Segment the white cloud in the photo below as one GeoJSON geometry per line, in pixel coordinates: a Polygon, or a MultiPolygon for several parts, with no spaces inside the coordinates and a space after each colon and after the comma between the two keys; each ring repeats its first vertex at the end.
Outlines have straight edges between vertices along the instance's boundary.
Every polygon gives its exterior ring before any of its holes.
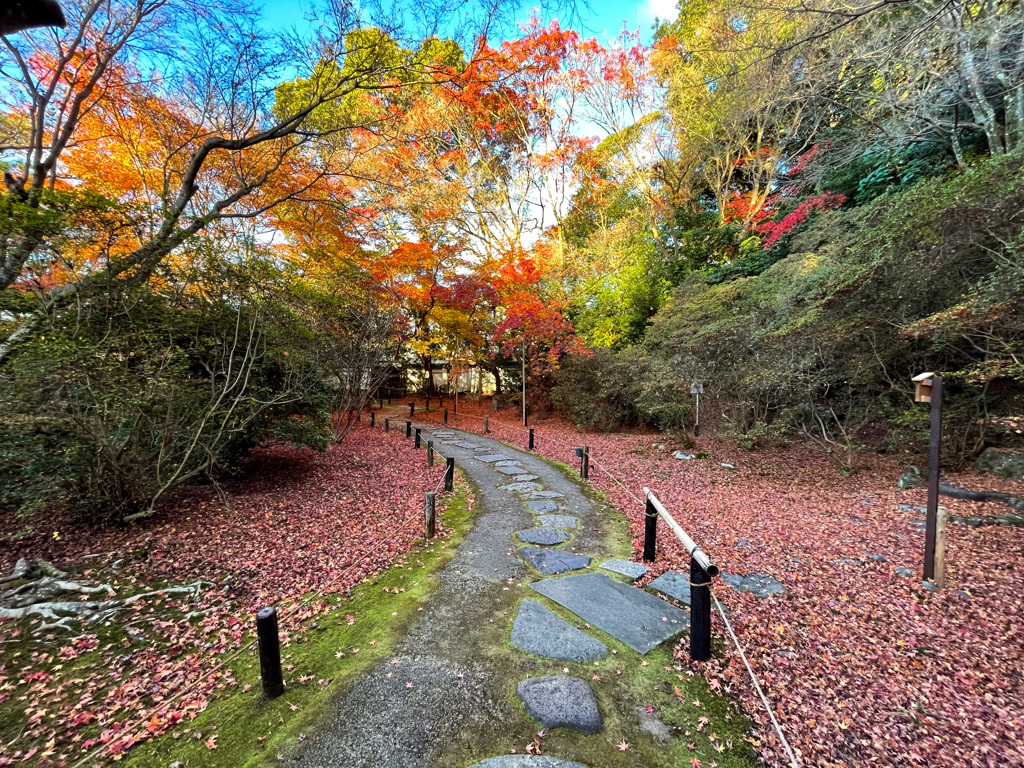
{"type": "Polygon", "coordinates": [[[677,0],[646,0],[646,4],[643,7],[643,12],[646,16],[648,20],[652,20],[656,17],[662,20],[673,20],[678,16],[677,0]]]}

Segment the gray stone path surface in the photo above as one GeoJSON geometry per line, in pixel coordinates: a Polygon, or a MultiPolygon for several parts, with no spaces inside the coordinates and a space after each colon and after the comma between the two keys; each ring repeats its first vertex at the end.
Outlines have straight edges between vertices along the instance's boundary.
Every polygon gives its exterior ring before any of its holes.
{"type": "MultiPolygon", "coordinates": [[[[396,650],[399,665],[385,659],[340,695],[329,715],[282,764],[304,768],[432,768],[445,765],[443,753],[464,733],[478,729],[490,733],[524,727],[524,713],[512,696],[516,683],[482,647],[481,634],[501,617],[500,608],[509,608],[505,621],[510,623],[519,602],[508,582],[538,577],[515,552],[514,532],[531,528],[535,519],[524,506],[521,492],[546,491],[559,494],[561,510],[582,520],[582,529],[575,534],[574,546],[583,551],[597,548],[601,532],[597,511],[575,483],[550,464],[486,438],[473,435],[473,446],[521,463],[524,471],[538,476],[536,482],[507,485],[507,477],[476,458],[474,450],[454,445],[435,446],[443,455],[455,457],[457,466],[476,484],[478,512],[471,532],[439,575],[439,585],[396,650]]],[[[579,764],[568,762],[509,761],[497,757],[498,762],[483,762],[489,768],[503,767],[574,768],[579,764]]],[[[493,744],[469,745],[482,758],[495,751],[493,744]]],[[[424,439],[435,439],[428,425],[422,424],[424,439]]]]}
{"type": "Polygon", "coordinates": [[[516,690],[517,695],[524,703],[527,713],[546,729],[566,727],[589,733],[597,733],[603,727],[603,719],[589,683],[579,678],[567,675],[550,675],[542,677],[529,678],[519,683],[516,690]]]}
{"type": "Polygon", "coordinates": [[[601,641],[570,625],[538,602],[533,600],[523,600],[513,624],[511,639],[513,645],[527,652],[548,658],[584,662],[596,661],[608,655],[608,648],[601,641]]]}

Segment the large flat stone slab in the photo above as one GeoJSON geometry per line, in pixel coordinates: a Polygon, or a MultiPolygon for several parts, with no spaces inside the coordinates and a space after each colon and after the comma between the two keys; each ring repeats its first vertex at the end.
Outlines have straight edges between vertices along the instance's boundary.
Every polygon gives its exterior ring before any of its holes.
{"type": "Polygon", "coordinates": [[[589,684],[584,680],[566,675],[549,675],[544,677],[530,678],[519,683],[516,690],[517,695],[524,703],[528,715],[539,722],[546,729],[565,727],[596,734],[603,726],[603,719],[589,684]]]}
{"type": "Polygon", "coordinates": [[[477,459],[483,462],[491,463],[514,461],[512,457],[507,456],[500,454],[485,454],[476,456],[477,459]]]}
{"type": "Polygon", "coordinates": [[[494,466],[501,467],[514,467],[518,468],[521,472],[526,470],[521,466],[521,463],[517,460],[508,460],[506,461],[495,462],[494,466]]]}
{"type": "Polygon", "coordinates": [[[542,491],[543,487],[541,484],[533,482],[515,482],[498,487],[501,489],[524,494],[533,492],[542,491]]]}
{"type": "Polygon", "coordinates": [[[573,570],[577,570],[588,567],[591,561],[589,557],[568,552],[564,550],[552,549],[545,550],[533,547],[524,547],[519,550],[520,556],[542,573],[551,575],[573,570]]]}
{"type": "Polygon", "coordinates": [[[722,581],[728,584],[738,591],[751,593],[762,598],[766,598],[772,595],[783,594],[785,589],[782,583],[769,575],[756,573],[744,577],[736,574],[721,574],[722,581]]]}
{"type": "Polygon", "coordinates": [[[569,540],[570,536],[562,531],[552,528],[536,528],[518,531],[516,535],[519,540],[525,543],[541,545],[549,545],[559,544],[569,540]]]}
{"type": "Polygon", "coordinates": [[[524,651],[548,658],[581,662],[589,662],[601,659],[608,655],[608,650],[605,644],[564,621],[538,602],[531,600],[524,600],[520,605],[518,613],[513,623],[511,641],[513,645],[524,651]]]}
{"type": "Polygon", "coordinates": [[[662,593],[689,605],[691,601],[690,592],[690,585],[688,577],[673,571],[668,571],[652,581],[648,586],[662,593]]]}
{"type": "Polygon", "coordinates": [[[498,465],[492,465],[494,469],[503,474],[511,476],[523,474],[524,468],[520,466],[498,465]]]}
{"type": "Polygon", "coordinates": [[[546,756],[520,755],[503,755],[489,758],[469,768],[588,768],[582,764],[546,756]]]}
{"type": "Polygon", "coordinates": [[[518,482],[527,482],[532,481],[538,479],[539,476],[531,474],[514,475],[513,479],[518,482]]]}
{"type": "Polygon", "coordinates": [[[535,513],[549,513],[556,512],[558,508],[557,503],[548,499],[530,501],[526,503],[526,507],[535,513]]]}
{"type": "Polygon", "coordinates": [[[569,515],[541,515],[536,518],[541,526],[547,528],[551,528],[574,529],[578,528],[579,518],[569,515]]]}
{"type": "Polygon", "coordinates": [[[531,588],[566,608],[585,620],[606,632],[641,654],[645,654],[658,645],[688,628],[689,620],[687,613],[650,594],[630,585],[619,583],[604,574],[592,573],[557,579],[547,579],[531,584],[531,588]]]}
{"type": "Polygon", "coordinates": [[[635,580],[646,574],[649,568],[639,563],[622,559],[613,559],[600,564],[601,568],[621,574],[635,580]]]}
{"type": "Polygon", "coordinates": [[[539,490],[529,494],[528,498],[533,499],[543,499],[564,498],[564,494],[557,492],[545,490],[539,490]]]}

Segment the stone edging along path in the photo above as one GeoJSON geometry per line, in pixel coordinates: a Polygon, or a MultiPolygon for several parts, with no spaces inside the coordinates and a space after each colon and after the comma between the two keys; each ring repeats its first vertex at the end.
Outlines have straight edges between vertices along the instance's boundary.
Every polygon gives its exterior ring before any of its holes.
{"type": "Polygon", "coordinates": [[[440,583],[392,659],[377,666],[341,694],[330,715],[284,764],[309,768],[412,768],[422,766],[473,766],[477,768],[602,768],[574,762],[573,739],[598,738],[605,721],[585,667],[608,657],[609,647],[593,633],[596,626],[626,646],[620,654],[644,653],[686,630],[689,614],[658,597],[607,575],[613,572],[630,580],[644,573],[643,565],[612,559],[603,572],[597,564],[614,522],[558,467],[490,439],[418,423],[440,453],[455,458],[458,467],[476,488],[477,517],[471,532],[439,576],[440,583]],[[545,756],[509,755],[509,742],[526,747],[539,729],[557,731],[563,738],[545,740],[545,756]],[[545,597],[564,609],[565,620],[543,602],[545,597]],[[568,752],[562,760],[548,752],[561,745],[568,752]],[[565,667],[553,674],[530,674],[551,669],[552,662],[565,667]]]}

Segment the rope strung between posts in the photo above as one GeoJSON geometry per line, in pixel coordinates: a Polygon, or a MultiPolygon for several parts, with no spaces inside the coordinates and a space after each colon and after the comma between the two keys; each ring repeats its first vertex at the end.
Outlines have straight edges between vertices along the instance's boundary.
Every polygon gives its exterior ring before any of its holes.
{"type": "Polygon", "coordinates": [[[764,707],[768,714],[775,731],[784,747],[791,763],[792,768],[800,768],[800,764],[791,746],[783,733],[780,725],[774,714],[771,705],[763,691],[755,674],[749,663],[731,624],[726,616],[725,612],[714,591],[710,591],[729,634],[735,645],[764,707]]]}
{"type": "Polygon", "coordinates": [[[630,496],[639,504],[645,504],[645,502],[639,497],[633,493],[609,471],[601,464],[592,458],[590,460],[591,465],[595,466],[607,475],[611,480],[617,484],[630,496]]]}

